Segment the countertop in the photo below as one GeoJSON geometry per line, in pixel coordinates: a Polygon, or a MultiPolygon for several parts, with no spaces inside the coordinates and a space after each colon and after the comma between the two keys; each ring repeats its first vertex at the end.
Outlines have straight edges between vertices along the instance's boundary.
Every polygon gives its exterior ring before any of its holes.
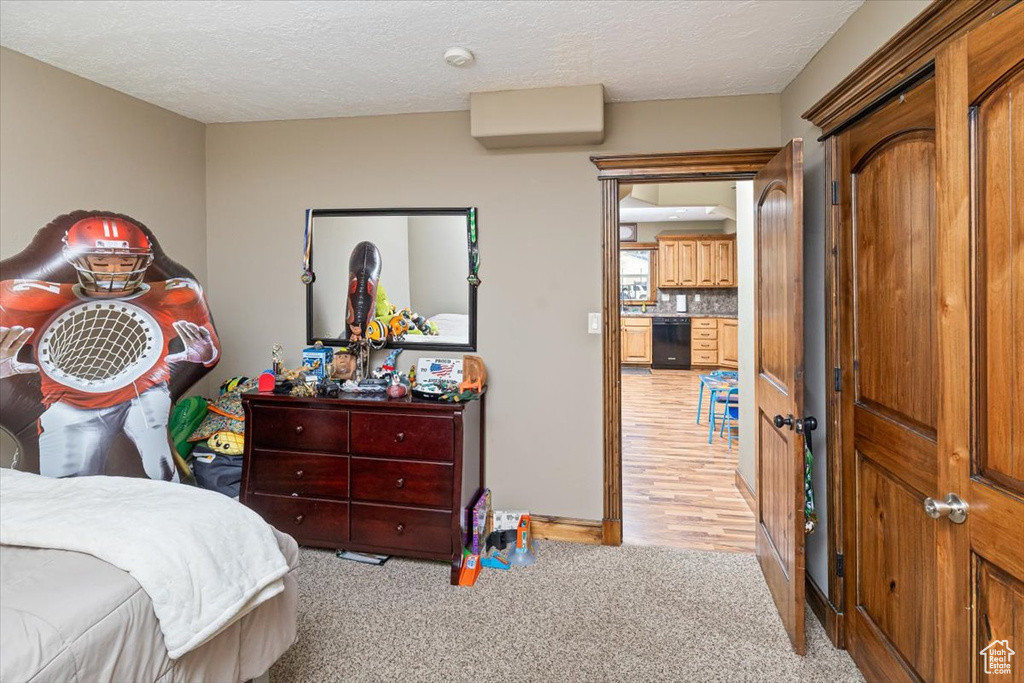
{"type": "Polygon", "coordinates": [[[735,314],[703,313],[681,313],[677,312],[665,313],[657,313],[651,312],[647,313],[633,312],[628,313],[620,313],[620,317],[632,317],[651,318],[655,317],[676,318],[716,318],[737,319],[739,315],[735,314]]]}

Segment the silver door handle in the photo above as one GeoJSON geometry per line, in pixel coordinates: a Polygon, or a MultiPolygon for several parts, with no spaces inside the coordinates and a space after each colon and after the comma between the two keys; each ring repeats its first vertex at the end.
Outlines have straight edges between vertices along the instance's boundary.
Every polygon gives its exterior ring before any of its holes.
{"type": "Polygon", "coordinates": [[[966,519],[969,506],[954,493],[948,493],[944,501],[938,501],[929,497],[924,500],[924,510],[931,518],[938,519],[946,515],[953,523],[962,524],[966,519]]]}

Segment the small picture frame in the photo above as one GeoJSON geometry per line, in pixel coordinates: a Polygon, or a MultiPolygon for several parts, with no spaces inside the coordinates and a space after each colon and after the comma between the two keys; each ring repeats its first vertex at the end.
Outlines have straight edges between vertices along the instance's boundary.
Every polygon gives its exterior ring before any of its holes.
{"type": "Polygon", "coordinates": [[[619,242],[637,242],[637,223],[620,223],[619,228],[619,242]]]}

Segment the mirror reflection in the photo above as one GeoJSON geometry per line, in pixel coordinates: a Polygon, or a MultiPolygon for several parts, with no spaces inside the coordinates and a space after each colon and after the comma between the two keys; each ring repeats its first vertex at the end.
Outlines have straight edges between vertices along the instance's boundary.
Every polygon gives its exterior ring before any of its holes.
{"type": "Polygon", "coordinates": [[[404,314],[409,324],[402,340],[388,342],[387,346],[447,350],[475,350],[475,289],[466,281],[470,272],[469,209],[412,209],[408,210],[312,210],[310,220],[310,267],[316,278],[307,287],[307,341],[344,346],[348,338],[346,320],[348,299],[350,255],[357,244],[367,240],[378,248],[381,264],[374,317],[386,325],[394,316],[404,314]]]}
{"type": "Polygon", "coordinates": [[[656,249],[656,245],[639,244],[623,245],[620,249],[620,298],[623,304],[642,304],[655,302],[654,276],[656,249]]]}

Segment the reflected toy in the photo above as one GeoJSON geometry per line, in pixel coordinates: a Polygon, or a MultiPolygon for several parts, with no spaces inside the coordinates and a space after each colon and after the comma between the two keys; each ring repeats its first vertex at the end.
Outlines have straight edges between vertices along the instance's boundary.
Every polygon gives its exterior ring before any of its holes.
{"type": "Polygon", "coordinates": [[[348,335],[351,341],[363,340],[367,333],[370,322],[374,319],[378,285],[382,267],[380,252],[372,242],[364,241],[356,245],[350,256],[347,317],[348,335]]]}

